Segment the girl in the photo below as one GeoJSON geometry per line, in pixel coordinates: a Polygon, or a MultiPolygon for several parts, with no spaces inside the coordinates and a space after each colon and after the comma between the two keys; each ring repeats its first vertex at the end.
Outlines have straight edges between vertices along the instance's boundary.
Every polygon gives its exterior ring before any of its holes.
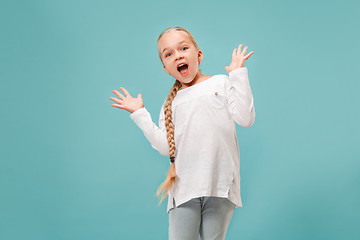
{"type": "Polygon", "coordinates": [[[233,50],[231,64],[225,68],[229,75],[204,76],[199,69],[199,65],[203,58],[203,54],[191,33],[180,27],[167,28],[158,38],[157,45],[159,56],[165,71],[176,80],[160,110],[159,127],[153,122],[149,113],[144,106],[141,93],[134,99],[125,88],[120,87],[125,96],[116,90],[112,90],[119,98],[110,97],[116,104],[110,105],[131,112],[130,117],[142,131],[154,149],[163,155],[170,156],[170,168],[166,178],[157,191],[157,196],[164,191],[160,203],[168,195],[167,211],[169,215],[169,239],[191,240],[204,239],[224,239],[235,208],[242,206],[240,194],[240,155],[236,133],[235,123],[244,127],[250,127],[254,122],[255,118],[254,101],[248,78],[247,68],[243,64],[254,52],[246,55],[247,45],[241,50],[242,44],[233,50]]]}

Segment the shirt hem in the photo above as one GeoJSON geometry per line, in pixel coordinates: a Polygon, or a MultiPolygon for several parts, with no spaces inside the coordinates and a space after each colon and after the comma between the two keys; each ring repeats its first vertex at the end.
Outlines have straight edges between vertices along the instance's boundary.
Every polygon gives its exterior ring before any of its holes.
{"type": "Polygon", "coordinates": [[[172,195],[169,195],[167,213],[172,209],[179,206],[184,203],[194,198],[201,197],[221,197],[226,198],[230,201],[235,204],[235,208],[242,207],[242,203],[241,198],[240,196],[233,195],[231,188],[228,188],[224,191],[222,191],[217,194],[212,194],[208,192],[205,192],[201,194],[189,195],[185,197],[175,199],[172,195]],[[174,201],[175,200],[175,204],[174,206],[174,201]]]}

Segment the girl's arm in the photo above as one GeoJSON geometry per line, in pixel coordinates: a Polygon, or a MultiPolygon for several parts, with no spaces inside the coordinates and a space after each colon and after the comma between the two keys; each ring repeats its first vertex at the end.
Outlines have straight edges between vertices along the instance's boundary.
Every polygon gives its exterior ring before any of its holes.
{"type": "Polygon", "coordinates": [[[124,92],[125,96],[118,91],[114,90],[112,91],[120,98],[109,97],[116,103],[110,106],[115,107],[131,112],[130,117],[137,125],[141,129],[148,140],[151,143],[152,147],[159,151],[160,154],[167,156],[169,156],[169,146],[167,141],[163,109],[162,107],[159,120],[159,129],[152,121],[150,114],[144,106],[142,98],[142,94],[138,94],[137,98],[133,98],[125,88],[121,87],[119,88],[124,92]]]}
{"type": "Polygon", "coordinates": [[[238,48],[233,50],[232,56],[232,60],[230,65],[225,67],[225,70],[229,73],[229,77],[226,82],[226,91],[228,106],[228,108],[233,117],[234,121],[239,125],[245,127],[251,127],[255,120],[255,116],[254,101],[248,77],[248,73],[247,69],[244,65],[245,61],[254,53],[253,51],[246,55],[245,54],[248,47],[246,45],[242,52],[241,50],[242,44],[240,44],[238,48]]]}
{"type": "Polygon", "coordinates": [[[229,77],[226,82],[226,91],[228,108],[233,117],[234,121],[239,125],[245,127],[251,127],[255,120],[255,114],[254,101],[248,77],[248,72],[246,67],[238,68],[229,72],[229,77]]]}
{"type": "Polygon", "coordinates": [[[159,124],[160,128],[153,122],[150,114],[145,107],[143,107],[130,114],[130,117],[143,132],[145,136],[150,143],[153,148],[157,150],[160,154],[165,156],[169,156],[169,145],[167,140],[167,136],[165,126],[165,121],[164,119],[163,106],[160,113],[159,124]]]}

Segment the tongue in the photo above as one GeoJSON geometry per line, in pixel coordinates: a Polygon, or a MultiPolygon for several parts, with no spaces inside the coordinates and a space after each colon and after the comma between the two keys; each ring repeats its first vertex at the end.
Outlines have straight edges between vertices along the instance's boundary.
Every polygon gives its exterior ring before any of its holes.
{"type": "Polygon", "coordinates": [[[180,74],[183,76],[187,74],[188,72],[188,67],[182,67],[180,70],[180,74]]]}

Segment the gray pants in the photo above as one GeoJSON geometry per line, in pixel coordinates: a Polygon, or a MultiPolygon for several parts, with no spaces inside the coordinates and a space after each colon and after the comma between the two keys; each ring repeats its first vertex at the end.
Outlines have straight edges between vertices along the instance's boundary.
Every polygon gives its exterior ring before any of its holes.
{"type": "Polygon", "coordinates": [[[197,197],[199,198],[194,198],[176,207],[171,209],[169,212],[169,240],[224,240],[230,222],[236,205],[226,198],[216,197],[197,197]]]}

